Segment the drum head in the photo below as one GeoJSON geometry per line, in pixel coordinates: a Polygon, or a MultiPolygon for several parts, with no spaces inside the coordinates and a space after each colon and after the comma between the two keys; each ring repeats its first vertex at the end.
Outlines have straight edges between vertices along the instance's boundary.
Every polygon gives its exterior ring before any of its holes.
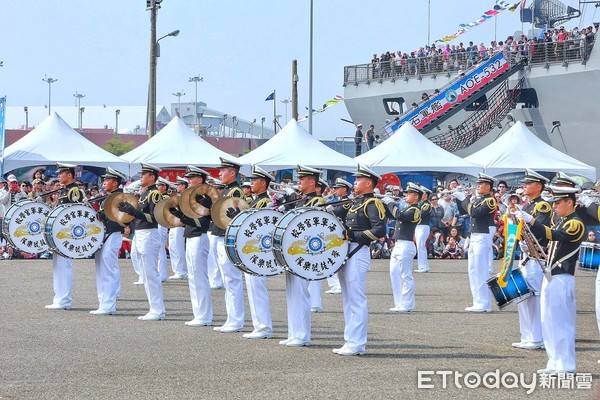
{"type": "Polygon", "coordinates": [[[226,235],[228,242],[231,235],[235,235],[235,239],[232,244],[237,257],[244,267],[244,270],[258,276],[268,276],[277,275],[283,272],[283,268],[276,261],[272,251],[273,241],[273,232],[277,223],[282,216],[282,213],[269,209],[249,209],[242,212],[232,220],[228,227],[226,235]]]}
{"type": "Polygon", "coordinates": [[[307,280],[320,280],[331,276],[342,266],[348,251],[349,243],[343,238],[344,226],[336,216],[327,212],[310,208],[302,208],[291,211],[284,216],[277,225],[277,239],[274,248],[278,260],[282,261],[287,270],[307,280]]]}
{"type": "Polygon", "coordinates": [[[3,220],[2,230],[8,242],[15,247],[23,252],[37,254],[45,251],[49,248],[44,237],[44,223],[51,209],[48,204],[27,200],[14,203],[7,211],[3,220]]]}
{"type": "Polygon", "coordinates": [[[105,228],[103,223],[97,219],[97,214],[95,210],[88,206],[80,204],[63,204],[54,209],[49,215],[45,225],[45,237],[51,249],[57,252],[64,257],[76,259],[91,257],[102,245],[104,237],[105,228]]]}

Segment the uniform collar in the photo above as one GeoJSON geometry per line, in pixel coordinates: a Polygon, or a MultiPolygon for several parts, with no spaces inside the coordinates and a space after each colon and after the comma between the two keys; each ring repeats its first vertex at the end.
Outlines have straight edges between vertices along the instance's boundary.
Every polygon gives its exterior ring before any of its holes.
{"type": "Polygon", "coordinates": [[[369,193],[362,194],[362,197],[374,197],[374,193],[373,192],[369,192],[369,193]]]}
{"type": "Polygon", "coordinates": [[[236,181],[234,181],[226,185],[226,188],[238,187],[239,185],[240,184],[236,181]]]}
{"type": "Polygon", "coordinates": [[[145,189],[149,191],[152,190],[158,190],[156,184],[153,184],[149,186],[145,189]]]}
{"type": "Polygon", "coordinates": [[[313,192],[308,193],[303,196],[311,198],[313,197],[317,197],[318,196],[316,192],[317,191],[313,191],[313,192]]]}

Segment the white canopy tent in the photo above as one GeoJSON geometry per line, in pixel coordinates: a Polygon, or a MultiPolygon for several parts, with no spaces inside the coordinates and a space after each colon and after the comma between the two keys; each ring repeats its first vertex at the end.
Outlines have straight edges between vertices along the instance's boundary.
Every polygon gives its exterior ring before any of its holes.
{"type": "Polygon", "coordinates": [[[7,147],[4,151],[4,171],[10,171],[20,168],[47,165],[62,162],[85,166],[110,167],[127,174],[129,170],[128,162],[106,151],[90,141],[74,130],[56,113],[52,113],[38,126],[18,141],[7,147]]]}
{"type": "Polygon", "coordinates": [[[121,157],[131,163],[130,170],[131,177],[135,175],[141,170],[141,162],[149,163],[158,167],[178,167],[190,165],[196,165],[206,167],[216,167],[220,165],[220,157],[231,159],[236,158],[210,144],[193,132],[177,115],[161,130],[153,137],[138,147],[123,155],[121,157]]]}
{"type": "MultiPolygon", "coordinates": [[[[298,164],[317,168],[347,171],[356,171],[357,163],[350,158],[328,147],[302,128],[296,120],[291,119],[283,129],[261,146],[238,159],[242,162],[248,164],[256,164],[268,171],[278,170],[288,168],[295,168],[298,164]]],[[[241,170],[248,174],[249,166],[241,170]]]]}
{"type": "Polygon", "coordinates": [[[466,160],[483,165],[486,173],[493,176],[513,172],[522,172],[526,167],[539,172],[556,172],[561,171],[569,174],[582,176],[594,181],[596,177],[596,169],[559,151],[540,139],[519,120],[510,129],[494,142],[477,152],[465,158],[466,160]]]}
{"type": "Polygon", "coordinates": [[[475,176],[482,171],[482,167],[476,163],[468,161],[445,150],[436,145],[426,138],[415,128],[409,123],[405,123],[388,139],[368,152],[354,158],[357,163],[368,165],[377,173],[410,172],[422,171],[423,172],[462,173],[475,176]]]}

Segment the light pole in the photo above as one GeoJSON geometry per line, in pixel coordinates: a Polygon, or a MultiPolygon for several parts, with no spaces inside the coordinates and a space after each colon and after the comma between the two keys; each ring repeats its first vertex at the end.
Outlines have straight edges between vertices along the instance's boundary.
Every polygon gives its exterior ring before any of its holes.
{"type": "Polygon", "coordinates": [[[185,95],[185,94],[182,90],[181,92],[171,93],[178,98],[178,106],[176,110],[176,116],[177,114],[180,118],[181,116],[180,109],[181,111],[180,104],[181,104],[180,101],[181,97],[185,95]]]}
{"type": "Polygon", "coordinates": [[[308,133],[312,135],[312,127],[313,93],[313,11],[314,5],[313,0],[310,0],[309,33],[309,67],[308,78],[309,82],[308,97],[308,133]]]}
{"type": "Polygon", "coordinates": [[[45,78],[42,79],[43,81],[48,83],[49,87],[49,92],[48,111],[48,115],[52,114],[51,113],[51,84],[57,82],[58,79],[54,79],[50,77],[50,78],[45,75],[45,78]]]}
{"type": "Polygon", "coordinates": [[[28,106],[24,106],[24,110],[26,117],[25,130],[28,130],[28,106]]]}
{"type": "Polygon", "coordinates": [[[115,126],[115,134],[118,134],[118,124],[120,112],[120,109],[116,109],[118,110],[115,110],[115,119],[116,117],[115,126]]]}
{"type": "Polygon", "coordinates": [[[189,82],[194,82],[195,84],[195,102],[194,106],[195,124],[196,128],[198,128],[198,112],[197,108],[198,94],[198,84],[199,82],[203,82],[203,77],[198,76],[194,76],[189,78],[189,82]]]}
{"type": "Polygon", "coordinates": [[[233,116],[232,119],[232,130],[231,137],[236,137],[237,131],[237,116],[233,116]]]}
{"type": "MultiPolygon", "coordinates": [[[[85,97],[85,95],[81,94],[76,91],[76,93],[72,95],[77,99],[77,108],[78,110],[82,107],[80,105],[81,99],[85,97]]],[[[82,130],[82,121],[80,116],[78,119],[78,129],[82,130]]]]}
{"type": "Polygon", "coordinates": [[[288,104],[292,102],[291,101],[289,98],[287,98],[281,101],[285,106],[285,113],[286,119],[285,123],[287,124],[288,120],[288,104]]]}
{"type": "Polygon", "coordinates": [[[164,38],[170,36],[176,36],[180,33],[179,29],[174,31],[157,39],[156,38],[156,24],[157,12],[160,7],[161,0],[147,0],[147,8],[151,13],[150,19],[151,27],[150,50],[150,65],[149,84],[147,126],[148,137],[152,137],[155,135],[156,127],[156,75],[157,59],[160,55],[160,47],[158,42],[164,38]]]}
{"type": "Polygon", "coordinates": [[[257,121],[256,118],[254,118],[251,124],[250,133],[251,137],[253,137],[253,129],[254,125],[257,121]]]}
{"type": "Polygon", "coordinates": [[[265,117],[262,117],[261,120],[261,139],[265,138],[264,137],[264,127],[265,117]]]}
{"type": "Polygon", "coordinates": [[[228,114],[223,114],[223,137],[225,137],[226,123],[226,119],[227,121],[228,114]]]}
{"type": "MultiPolygon", "coordinates": [[[[79,110],[79,120],[81,121],[81,125],[82,127],[82,116],[85,109],[85,107],[80,107],[79,110]]],[[[80,126],[80,132],[82,129],[80,126]]]]}

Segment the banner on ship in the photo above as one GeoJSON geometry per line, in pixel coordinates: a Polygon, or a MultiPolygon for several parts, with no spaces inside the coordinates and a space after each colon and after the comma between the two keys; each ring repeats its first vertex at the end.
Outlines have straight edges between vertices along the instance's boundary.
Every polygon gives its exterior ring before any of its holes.
{"type": "Polygon", "coordinates": [[[416,129],[420,129],[431,123],[445,112],[466,100],[474,93],[506,71],[510,65],[501,52],[477,68],[471,71],[462,78],[455,82],[428,101],[421,104],[415,109],[406,113],[394,124],[386,127],[386,131],[391,134],[396,130],[405,122],[410,122],[416,129]]]}

